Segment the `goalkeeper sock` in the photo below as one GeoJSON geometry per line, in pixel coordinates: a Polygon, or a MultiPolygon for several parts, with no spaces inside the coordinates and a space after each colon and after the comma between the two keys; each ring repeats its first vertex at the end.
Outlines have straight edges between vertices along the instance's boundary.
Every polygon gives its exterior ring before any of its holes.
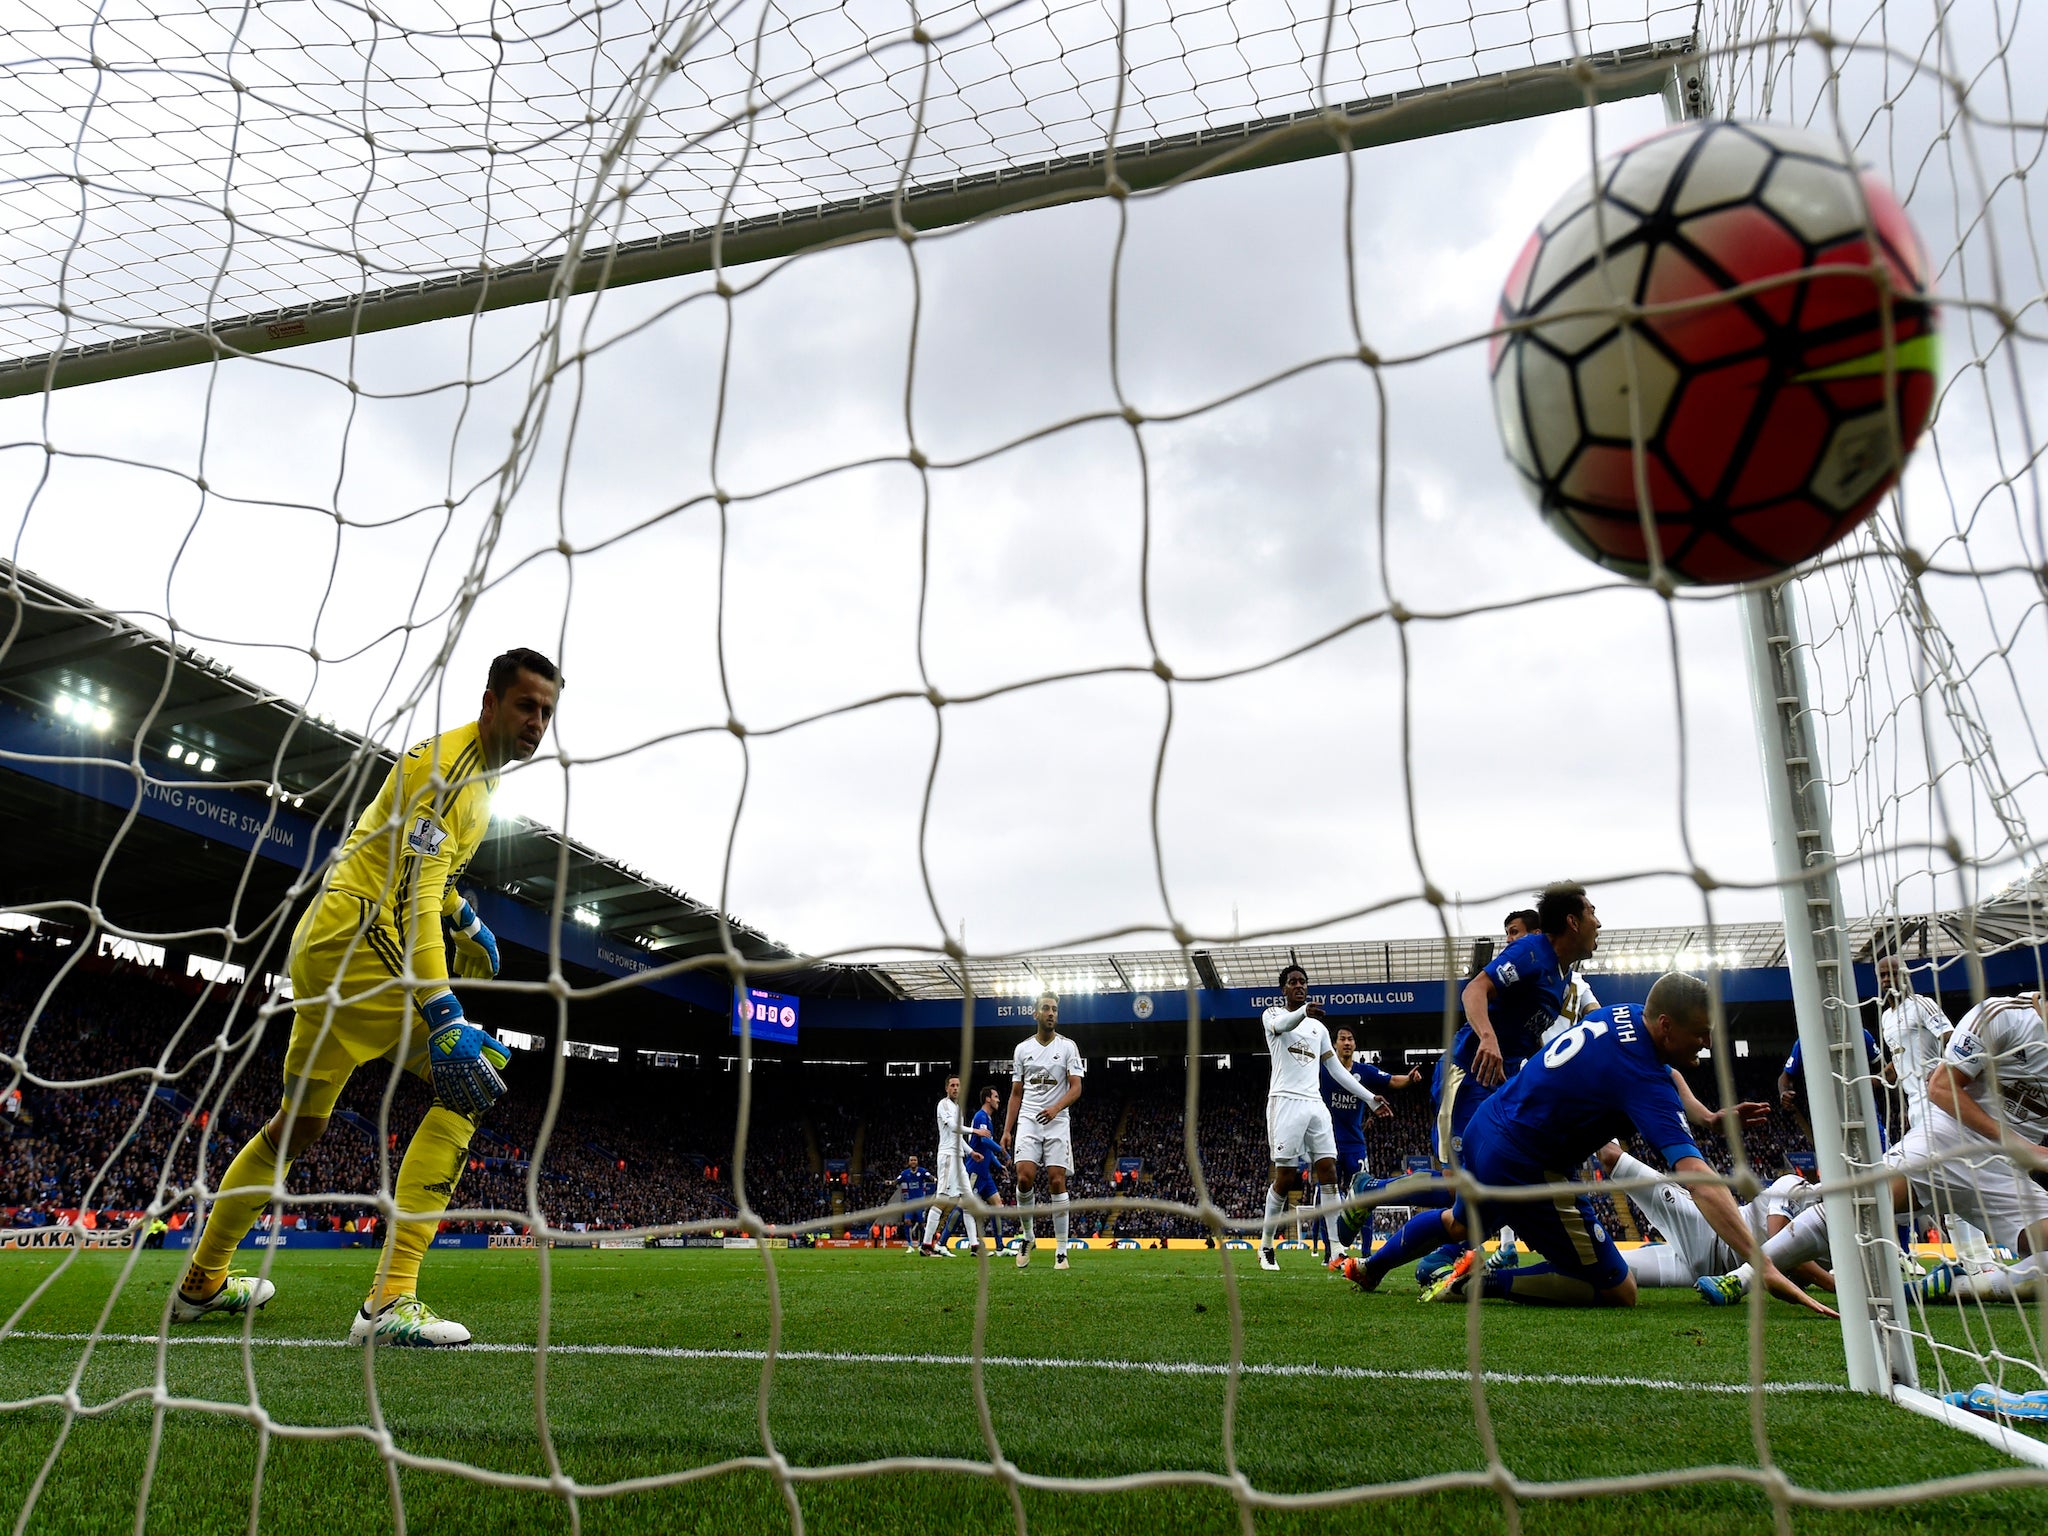
{"type": "Polygon", "coordinates": [[[387,1263],[373,1301],[373,1310],[398,1297],[416,1293],[421,1261],[439,1225],[439,1213],[447,1208],[465,1165],[467,1150],[475,1128],[469,1119],[437,1103],[429,1109],[407,1147],[395,1184],[394,1197],[401,1212],[418,1213],[416,1218],[393,1221],[387,1246],[387,1263]]]}
{"type": "Polygon", "coordinates": [[[1056,1209],[1053,1219],[1056,1256],[1065,1253],[1068,1245],[1069,1219],[1067,1208],[1069,1200],[1069,1194],[1064,1190],[1052,1196],[1052,1203],[1056,1209]]]}
{"type": "Polygon", "coordinates": [[[1482,1295],[1488,1298],[1501,1298],[1532,1305],[1579,1307],[1598,1305],[1599,1293],[1587,1282],[1560,1274],[1547,1262],[1529,1266],[1488,1271],[1484,1273],[1482,1295]]]}
{"type": "Polygon", "coordinates": [[[195,1246],[181,1289],[197,1300],[212,1295],[225,1280],[233,1253],[272,1198],[270,1188],[288,1175],[292,1161],[279,1158],[277,1145],[267,1125],[243,1147],[227,1168],[219,1188],[243,1192],[220,1196],[213,1203],[203,1231],[195,1246]]]}
{"type": "Polygon", "coordinates": [[[1262,1249],[1272,1248],[1275,1228],[1286,1207],[1285,1198],[1278,1189],[1269,1185],[1265,1201],[1264,1216],[1260,1245],[1262,1249]]]}
{"type": "Polygon", "coordinates": [[[1020,1191],[1018,1205],[1020,1212],[1020,1224],[1023,1240],[1027,1249],[1034,1248],[1036,1239],[1035,1210],[1037,1201],[1035,1185],[1032,1189],[1020,1191]]]}

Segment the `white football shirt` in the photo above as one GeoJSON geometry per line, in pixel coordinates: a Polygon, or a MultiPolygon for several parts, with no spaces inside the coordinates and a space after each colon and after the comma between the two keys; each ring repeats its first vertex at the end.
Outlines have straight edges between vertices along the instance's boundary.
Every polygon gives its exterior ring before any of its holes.
{"type": "Polygon", "coordinates": [[[1581,1022],[1588,1013],[1600,1005],[1594,993],[1575,969],[1568,974],[1564,1001],[1558,1015],[1542,1034],[1539,1042],[1546,1046],[1559,1035],[1581,1022]]]}
{"type": "Polygon", "coordinates": [[[1906,1098],[1910,1122],[1917,1125],[1922,1119],[1927,1079],[1940,1060],[1943,1048],[1954,1027],[1933,999],[1917,994],[1906,994],[1896,1006],[1883,1009],[1880,1027],[1883,1041],[1897,1067],[1899,1089],[1906,1098]]]}
{"type": "Polygon", "coordinates": [[[1742,1213],[1751,1229],[1760,1239],[1768,1236],[1767,1222],[1770,1216],[1779,1215],[1789,1221],[1820,1201],[1819,1193],[1803,1177],[1795,1173],[1781,1176],[1765,1187],[1757,1199],[1742,1207],[1742,1213]]]}
{"type": "Polygon", "coordinates": [[[2036,1007],[2037,994],[2023,994],[2019,997],[1990,999],[1972,1009],[1956,1024],[1940,1059],[1965,1080],[1966,1091],[1996,1117],[1991,1083],[1995,1075],[1998,1100],[2002,1099],[2006,1127],[2036,1144],[2048,1139],[2048,1029],[2036,1007]]]}
{"type": "Polygon", "coordinates": [[[1284,1032],[1279,1027],[1295,1015],[1294,1011],[1275,1005],[1265,1011],[1263,1018],[1271,1059],[1269,1098],[1303,1098],[1321,1101],[1320,1083],[1322,1058],[1333,1051],[1325,1026],[1316,1020],[1304,1018],[1293,1030],[1284,1032]]]}
{"type": "Polygon", "coordinates": [[[958,1163],[964,1161],[958,1106],[952,1099],[942,1097],[937,1106],[938,1156],[942,1162],[958,1163]]]}
{"type": "MultiPolygon", "coordinates": [[[[1019,1117],[1035,1116],[1064,1097],[1071,1079],[1086,1077],[1086,1064],[1072,1040],[1056,1033],[1051,1042],[1041,1045],[1034,1034],[1017,1045],[1013,1054],[1014,1079],[1023,1085],[1023,1104],[1019,1117]]],[[[1069,1111],[1063,1110],[1048,1125],[1048,1129],[1062,1129],[1068,1124],[1069,1111]]]]}

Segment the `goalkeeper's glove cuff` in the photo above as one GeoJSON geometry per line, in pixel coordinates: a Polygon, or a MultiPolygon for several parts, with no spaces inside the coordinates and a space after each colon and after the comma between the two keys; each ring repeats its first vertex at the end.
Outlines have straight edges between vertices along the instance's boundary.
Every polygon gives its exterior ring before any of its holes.
{"type": "Polygon", "coordinates": [[[421,1002],[420,1008],[431,1033],[451,1023],[459,1023],[465,1018],[462,1006],[452,990],[445,989],[421,1002]]]}
{"type": "Polygon", "coordinates": [[[483,950],[487,956],[491,975],[495,978],[501,967],[500,951],[494,935],[468,901],[463,900],[455,919],[458,930],[483,950]]]}

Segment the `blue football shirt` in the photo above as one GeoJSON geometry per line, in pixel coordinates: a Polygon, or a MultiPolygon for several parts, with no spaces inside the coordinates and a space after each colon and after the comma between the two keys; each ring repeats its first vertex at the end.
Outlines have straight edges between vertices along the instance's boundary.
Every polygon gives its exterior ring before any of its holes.
{"type": "Polygon", "coordinates": [[[1638,1006],[1623,1004],[1592,1010],[1581,1023],[1559,1035],[1479,1108],[1465,1132],[1466,1165],[1486,1183],[1537,1184],[1572,1171],[1610,1140],[1626,1138],[1633,1129],[1672,1166],[1682,1157],[1700,1157],[1667,1064],[1657,1055],[1638,1006]]]}
{"type": "MultiPolygon", "coordinates": [[[[1493,1027],[1501,1054],[1510,1075],[1537,1050],[1543,1033],[1562,1011],[1568,980],[1549,936],[1537,932],[1511,942],[1483,969],[1496,989],[1488,1004],[1488,1018],[1493,1027]]],[[[1477,1048],[1477,1036],[1469,1021],[1461,1025],[1454,1040],[1452,1056],[1459,1067],[1469,1074],[1477,1048]]]]}
{"type": "MultiPolygon", "coordinates": [[[[1366,1111],[1364,1102],[1338,1083],[1325,1071],[1318,1077],[1321,1095],[1330,1112],[1335,1140],[1339,1148],[1362,1151],[1365,1147],[1364,1122],[1366,1111]]],[[[1355,1056],[1348,1069],[1363,1085],[1377,1093],[1385,1094],[1393,1091],[1390,1074],[1355,1056]]]]}

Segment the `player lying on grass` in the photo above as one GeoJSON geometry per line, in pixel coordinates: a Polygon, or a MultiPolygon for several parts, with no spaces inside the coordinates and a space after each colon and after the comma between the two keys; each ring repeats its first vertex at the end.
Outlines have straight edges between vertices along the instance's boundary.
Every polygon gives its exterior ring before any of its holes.
{"type": "MultiPolygon", "coordinates": [[[[1630,1192],[1646,1209],[1665,1241],[1644,1244],[1623,1255],[1639,1286],[1654,1288],[1691,1288],[1700,1278],[1720,1275],[1742,1263],[1749,1248],[1734,1249],[1716,1232],[1700,1210],[1694,1188],[1667,1178],[1626,1152],[1618,1142],[1611,1142],[1597,1154],[1607,1178],[1657,1181],[1630,1192]]],[[[1817,1205],[1820,1198],[1807,1179],[1793,1172],[1774,1180],[1755,1200],[1741,1205],[1740,1213],[1753,1240],[1761,1244],[1787,1228],[1798,1214],[1817,1205]]],[[[1816,1262],[1784,1267],[1800,1284],[1833,1292],[1834,1277],[1816,1262]]]]}
{"type": "Polygon", "coordinates": [[[169,1309],[174,1323],[263,1306],[275,1291],[270,1281],[229,1273],[231,1257],[300,1154],[323,1134],[349,1077],[362,1063],[387,1059],[431,1084],[435,1099],[406,1148],[392,1192],[401,1217],[392,1224],[375,1285],[351,1328],[350,1341],[439,1347],[469,1343],[467,1328],[434,1315],[415,1295],[422,1259],[466,1165],[468,1145],[483,1115],[506,1090],[500,1074],[510,1055],[489,1033],[468,1019],[449,982],[446,922],[454,929],[457,970],[469,977],[496,975],[497,942],[457,892],[456,882],[489,829],[491,795],[506,764],[532,757],[554,716],[563,679],[551,660],[535,651],[518,649],[492,660],[477,720],[418,743],[393,766],[330,869],[323,890],[297,926],[288,955],[295,1016],[284,1064],[284,1106],[232,1160],[169,1309]]]}
{"type": "MultiPolygon", "coordinates": [[[[1669,1069],[1691,1066],[1710,1038],[1708,993],[1698,978],[1671,972],[1657,979],[1643,1008],[1621,1005],[1599,1009],[1558,1037],[1468,1121],[1462,1166],[1486,1186],[1532,1188],[1557,1184],[1604,1145],[1634,1130],[1656,1149],[1675,1174],[1713,1174],[1696,1146],[1669,1069]]],[[[1352,1262],[1346,1272],[1365,1290],[1373,1290],[1388,1272],[1445,1238],[1465,1242],[1512,1220],[1545,1263],[1484,1273],[1484,1294],[1541,1305],[1634,1305],[1638,1286],[1617,1246],[1593,1213],[1590,1196],[1565,1194],[1526,1200],[1492,1197],[1474,1204],[1462,1196],[1449,1211],[1422,1211],[1368,1262],[1352,1262]]],[[[1748,1251],[1754,1242],[1730,1192],[1717,1182],[1696,1185],[1695,1203],[1711,1229],[1737,1251],[1748,1251]]],[[[1773,1292],[1812,1311],[1834,1315],[1766,1262],[1762,1274],[1773,1292]]],[[[1431,1299],[1457,1294],[1472,1266],[1470,1254],[1426,1295],[1431,1299]]]]}
{"type": "MultiPolygon", "coordinates": [[[[1307,1001],[1308,979],[1304,968],[1292,963],[1281,972],[1280,985],[1284,1005],[1267,1008],[1262,1018],[1272,1065],[1266,1118],[1273,1174],[1266,1199],[1259,1254],[1262,1270],[1279,1269],[1273,1246],[1273,1232],[1286,1207],[1288,1195],[1301,1186],[1299,1164],[1306,1159],[1318,1184],[1333,1189],[1337,1175],[1337,1147],[1330,1110],[1318,1085],[1324,1073],[1376,1114],[1391,1115],[1393,1110],[1363,1085],[1338,1059],[1324,1025],[1322,1007],[1307,1001]]],[[[1324,1218],[1326,1241],[1333,1249],[1338,1246],[1338,1214],[1333,1208],[1324,1218]]]]}
{"type": "MultiPolygon", "coordinates": [[[[1915,1207],[1938,1212],[1945,1223],[1958,1216],[2021,1256],[2014,1264],[1968,1270],[1945,1262],[1908,1288],[1917,1298],[2002,1299],[2048,1293],[2048,1172],[2013,1159],[2010,1150],[2048,1160],[2048,1027],[2041,993],[1985,1000],[1956,1024],[1927,1083],[1925,1114],[1886,1155],[1895,1212],[1915,1207]]],[[[1824,1215],[1818,1207],[1803,1214],[1766,1246],[1765,1255],[1779,1266],[1816,1257],[1829,1246],[1824,1215]]],[[[1717,1306],[1741,1300],[1751,1279],[1745,1268],[1699,1283],[1702,1295],[1717,1306]]]]}

